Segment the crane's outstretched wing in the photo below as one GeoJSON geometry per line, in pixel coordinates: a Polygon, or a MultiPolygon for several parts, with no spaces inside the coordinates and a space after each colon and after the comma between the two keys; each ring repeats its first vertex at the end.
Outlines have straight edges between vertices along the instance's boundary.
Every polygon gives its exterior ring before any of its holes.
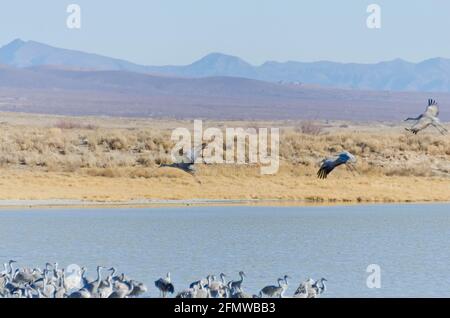
{"type": "Polygon", "coordinates": [[[444,135],[448,133],[448,130],[443,126],[442,125],[437,117],[433,117],[435,118],[432,118],[432,121],[431,125],[437,129],[442,135],[444,135]]]}
{"type": "Polygon", "coordinates": [[[317,173],[318,178],[323,179],[327,178],[328,174],[335,168],[343,164],[354,162],[356,162],[356,160],[353,155],[347,152],[342,152],[337,156],[332,158],[328,158],[322,161],[321,167],[317,173]]]}
{"type": "Polygon", "coordinates": [[[294,295],[301,294],[307,294],[307,285],[306,287],[307,282],[302,282],[297,289],[294,294],[294,295]]]}
{"type": "Polygon", "coordinates": [[[406,129],[414,134],[416,134],[420,131],[423,130],[429,126],[433,123],[433,121],[432,117],[422,117],[421,119],[410,128],[406,128],[406,129]]]}
{"type": "Polygon", "coordinates": [[[334,159],[328,158],[330,159],[325,159],[322,163],[320,168],[317,173],[317,175],[319,179],[326,179],[328,175],[335,167],[335,161],[338,159],[334,159]]]}
{"type": "Polygon", "coordinates": [[[431,99],[428,100],[428,105],[424,114],[424,116],[438,117],[439,115],[439,109],[438,105],[435,100],[431,99]]]}

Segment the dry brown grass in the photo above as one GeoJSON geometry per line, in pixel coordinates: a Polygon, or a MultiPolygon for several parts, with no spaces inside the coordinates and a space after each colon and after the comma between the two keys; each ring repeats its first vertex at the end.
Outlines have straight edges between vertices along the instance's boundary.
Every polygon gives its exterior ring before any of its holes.
{"type": "Polygon", "coordinates": [[[0,164],[4,171],[0,181],[0,195],[4,198],[62,198],[100,200],[126,200],[143,198],[160,199],[182,199],[201,198],[224,199],[291,199],[324,202],[374,202],[450,200],[450,139],[431,130],[417,136],[409,134],[404,130],[386,125],[355,126],[349,123],[328,124],[307,122],[250,123],[234,122],[208,124],[222,127],[226,126],[259,127],[281,127],[281,142],[280,147],[281,167],[279,172],[272,176],[261,176],[257,165],[215,165],[201,166],[197,178],[201,183],[182,171],[167,168],[159,169],[159,163],[170,162],[170,154],[173,144],[170,139],[171,128],[182,126],[192,129],[192,122],[148,121],[117,119],[40,118],[23,116],[14,120],[8,118],[7,123],[0,126],[0,164]],[[317,165],[324,157],[346,149],[358,157],[357,167],[359,174],[354,176],[344,168],[337,169],[326,181],[316,179],[317,165]]]}
{"type": "MultiPolygon", "coordinates": [[[[158,128],[116,128],[85,126],[69,121],[59,121],[66,123],[68,128],[64,129],[53,127],[29,127],[9,125],[1,127],[0,142],[0,165],[5,168],[23,167],[48,171],[76,172],[91,171],[90,174],[114,177],[118,174],[112,170],[119,168],[148,168],[153,168],[162,163],[170,162],[170,152],[174,144],[170,139],[171,130],[158,128]]],[[[346,149],[357,156],[359,169],[364,173],[392,176],[431,176],[448,174],[450,158],[450,138],[431,132],[416,136],[386,126],[382,131],[356,131],[338,127],[325,131],[319,124],[301,123],[300,128],[284,127],[281,131],[280,156],[283,164],[289,164],[306,173],[308,167],[315,167],[325,157],[346,149]],[[311,127],[321,127],[319,131],[311,127]]]]}

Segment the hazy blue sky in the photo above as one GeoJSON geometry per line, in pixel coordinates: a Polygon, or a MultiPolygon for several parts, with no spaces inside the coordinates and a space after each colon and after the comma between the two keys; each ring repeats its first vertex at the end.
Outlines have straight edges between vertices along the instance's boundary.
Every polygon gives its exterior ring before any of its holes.
{"type": "Polygon", "coordinates": [[[306,61],[327,60],[350,62],[375,62],[399,57],[412,61],[416,61],[438,56],[450,58],[450,43],[448,36],[450,29],[450,1],[442,0],[342,0],[313,0],[309,1],[293,0],[145,0],[120,1],[100,0],[42,0],[36,1],[20,0],[0,2],[0,46],[16,38],[40,41],[56,46],[86,51],[126,59],[137,63],[157,65],[166,64],[187,64],[211,52],[221,52],[239,56],[254,64],[269,60],[285,61],[290,60],[306,61]],[[71,3],[78,3],[82,9],[82,30],[70,30],[66,28],[66,6],[71,3]],[[382,9],[382,28],[375,30],[366,28],[367,4],[378,3],[382,9]]]}

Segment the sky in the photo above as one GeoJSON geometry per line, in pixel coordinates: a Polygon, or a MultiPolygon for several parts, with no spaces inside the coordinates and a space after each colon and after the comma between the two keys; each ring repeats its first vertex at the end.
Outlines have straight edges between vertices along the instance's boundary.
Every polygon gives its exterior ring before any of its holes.
{"type": "Polygon", "coordinates": [[[450,1],[444,0],[309,0],[134,0],[130,1],[90,0],[41,0],[37,1],[21,0],[1,0],[0,5],[0,46],[16,38],[43,42],[54,46],[90,52],[123,59],[146,65],[189,64],[210,52],[219,52],[238,56],[255,65],[268,61],[313,61],[326,60],[342,62],[371,63],[399,58],[415,62],[435,57],[450,57],[450,42],[447,35],[450,30],[450,1]],[[70,29],[66,27],[67,6],[74,3],[81,6],[81,29],[70,29]],[[374,3],[381,7],[381,29],[371,29],[367,27],[367,6],[374,3]]]}

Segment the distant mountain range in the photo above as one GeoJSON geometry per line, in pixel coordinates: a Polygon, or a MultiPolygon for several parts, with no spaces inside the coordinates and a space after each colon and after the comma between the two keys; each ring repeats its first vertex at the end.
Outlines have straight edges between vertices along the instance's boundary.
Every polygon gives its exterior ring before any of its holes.
{"type": "Polygon", "coordinates": [[[431,60],[418,64],[396,61],[369,65],[343,64],[327,62],[313,63],[266,63],[256,68],[238,58],[215,53],[187,66],[142,66],[121,60],[75,51],[54,48],[37,42],[16,40],[0,49],[0,111],[40,113],[66,115],[94,115],[188,119],[201,118],[224,120],[277,120],[306,119],[362,121],[400,121],[408,116],[416,115],[423,111],[428,97],[436,98],[441,105],[441,119],[450,120],[450,101],[449,86],[444,85],[445,80],[439,78],[449,74],[446,60],[431,60]],[[392,88],[402,88],[414,89],[408,77],[412,73],[421,73],[426,80],[413,80],[423,88],[441,88],[442,92],[396,92],[392,88]],[[346,89],[356,85],[363,89],[346,89]],[[392,90],[375,90],[379,87],[392,90]]]}
{"type": "MultiPolygon", "coordinates": [[[[24,68],[18,68],[10,66],[0,66],[0,111],[70,115],[81,115],[168,118],[190,119],[201,118],[224,120],[274,120],[307,119],[363,121],[400,121],[408,116],[415,115],[423,111],[430,94],[418,92],[398,92],[349,90],[301,85],[281,84],[237,77],[225,77],[189,78],[152,75],[126,71],[70,70],[46,66],[42,65],[24,68]]],[[[450,93],[433,93],[432,97],[437,99],[441,105],[450,105],[450,93]]],[[[450,119],[450,107],[441,107],[441,119],[446,120],[450,119]]]]}
{"type": "Polygon", "coordinates": [[[309,63],[297,62],[267,62],[258,66],[251,65],[238,57],[226,55],[219,53],[212,53],[189,65],[179,66],[145,66],[118,59],[78,51],[56,48],[42,43],[17,39],[0,48],[0,64],[21,68],[48,66],[77,70],[95,70],[124,71],[169,76],[197,78],[221,76],[238,77],[272,82],[310,84],[339,88],[369,90],[438,92],[450,92],[450,59],[438,58],[429,59],[419,63],[412,63],[399,59],[373,64],[339,63],[326,61],[309,63]]]}

